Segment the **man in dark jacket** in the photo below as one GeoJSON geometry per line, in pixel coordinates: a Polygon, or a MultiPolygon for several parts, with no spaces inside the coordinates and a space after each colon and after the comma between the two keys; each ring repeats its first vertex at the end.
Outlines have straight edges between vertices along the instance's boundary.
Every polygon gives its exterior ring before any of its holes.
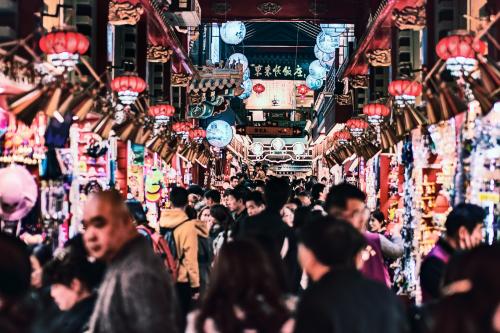
{"type": "Polygon", "coordinates": [[[381,284],[365,277],[356,268],[361,262],[361,252],[366,244],[364,237],[351,225],[342,221],[332,221],[325,217],[305,224],[299,234],[299,259],[302,266],[313,282],[304,293],[298,305],[295,330],[296,333],[323,332],[348,333],[352,332],[363,333],[403,333],[408,331],[404,313],[398,299],[391,291],[381,284]]]}
{"type": "Polygon", "coordinates": [[[245,204],[246,198],[249,192],[247,188],[242,185],[239,185],[232,189],[228,192],[227,199],[227,207],[231,212],[233,216],[234,220],[234,224],[232,228],[232,236],[237,237],[241,231],[242,227],[245,223],[248,217],[248,215],[245,204]]]}
{"type": "Polygon", "coordinates": [[[423,301],[426,302],[439,298],[441,294],[440,290],[443,276],[445,269],[450,258],[457,250],[466,250],[477,246],[481,243],[482,235],[483,221],[485,217],[484,209],[476,205],[463,203],[456,206],[448,216],[445,223],[446,233],[444,238],[439,239],[435,247],[431,250],[422,263],[420,273],[420,280],[423,297],[423,301]]]}
{"type": "Polygon", "coordinates": [[[140,332],[178,332],[176,312],[178,308],[171,279],[160,258],[155,255],[147,241],[137,233],[126,207],[119,193],[115,191],[104,191],[92,195],[86,203],[84,210],[84,224],[85,228],[84,243],[91,257],[107,262],[107,270],[99,290],[97,301],[89,325],[89,332],[120,333],[125,332],[133,333],[140,332]]]}
{"type": "MultiPolygon", "coordinates": [[[[273,251],[276,256],[281,257],[284,265],[285,272],[285,276],[290,277],[300,276],[299,272],[300,270],[297,259],[297,247],[295,234],[291,228],[283,222],[280,212],[283,207],[286,203],[289,196],[290,188],[288,182],[285,178],[272,178],[265,184],[265,193],[266,209],[261,213],[251,217],[248,217],[245,224],[243,224],[238,237],[243,238],[252,238],[256,239],[273,251]]],[[[298,291],[300,278],[293,281],[287,280],[287,289],[292,292],[298,291]]]]}

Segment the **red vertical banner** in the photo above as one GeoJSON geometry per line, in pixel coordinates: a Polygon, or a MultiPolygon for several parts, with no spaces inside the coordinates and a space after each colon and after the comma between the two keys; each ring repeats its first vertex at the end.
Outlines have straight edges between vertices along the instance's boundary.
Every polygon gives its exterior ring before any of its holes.
{"type": "Polygon", "coordinates": [[[380,187],[380,207],[384,207],[389,198],[389,183],[388,178],[390,170],[390,163],[391,157],[383,154],[381,154],[379,158],[380,182],[379,181],[380,187]]]}

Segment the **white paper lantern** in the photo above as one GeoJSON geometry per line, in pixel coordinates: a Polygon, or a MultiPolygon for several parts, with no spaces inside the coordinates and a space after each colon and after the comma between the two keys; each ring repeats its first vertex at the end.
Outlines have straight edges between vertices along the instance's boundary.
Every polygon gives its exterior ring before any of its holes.
{"type": "Polygon", "coordinates": [[[314,90],[318,90],[323,85],[323,81],[324,80],[315,78],[310,75],[309,74],[306,78],[306,84],[310,89],[314,90]]]}
{"type": "Polygon", "coordinates": [[[323,32],[320,32],[317,37],[316,41],[319,49],[324,52],[327,53],[332,53],[336,50],[335,49],[339,47],[339,37],[331,36],[323,32]]]}
{"type": "Polygon", "coordinates": [[[220,30],[221,37],[223,41],[227,44],[235,45],[241,43],[245,37],[246,33],[246,28],[243,22],[239,21],[230,21],[223,24],[220,30]]]}
{"type": "Polygon", "coordinates": [[[245,70],[248,69],[248,60],[244,54],[240,53],[234,53],[228,58],[227,62],[229,65],[242,64],[243,66],[243,71],[247,71],[245,70]]]}
{"type": "Polygon", "coordinates": [[[340,32],[336,31],[336,25],[338,29],[338,25],[334,24],[320,24],[320,27],[325,34],[332,36],[339,35],[339,33],[340,32]]]}
{"type": "Polygon", "coordinates": [[[317,79],[324,79],[326,76],[326,68],[322,66],[319,60],[315,60],[310,64],[309,69],[309,74],[313,77],[317,79]]]}
{"type": "Polygon", "coordinates": [[[335,53],[326,53],[320,50],[317,44],[314,47],[314,53],[317,59],[321,61],[329,61],[335,58],[335,53]]]}
{"type": "Polygon", "coordinates": [[[325,68],[327,72],[330,71],[331,67],[333,66],[334,60],[334,59],[331,60],[326,62],[321,60],[319,60],[321,66],[325,68]]]}
{"type": "Polygon", "coordinates": [[[299,156],[305,154],[306,149],[304,143],[300,142],[296,142],[293,146],[293,153],[297,156],[299,156]]]}
{"type": "Polygon", "coordinates": [[[244,90],[244,91],[241,95],[237,96],[241,99],[245,99],[249,97],[252,93],[252,86],[253,88],[252,82],[250,79],[246,79],[241,85],[241,86],[244,90]]]}
{"type": "Polygon", "coordinates": [[[276,138],[272,140],[271,143],[272,148],[276,151],[280,151],[284,149],[285,145],[286,145],[284,140],[280,138],[276,138]]]}
{"type": "Polygon", "coordinates": [[[258,156],[262,156],[264,152],[264,148],[263,144],[259,142],[256,142],[251,145],[251,150],[254,155],[258,156]]]}
{"type": "Polygon", "coordinates": [[[233,137],[233,131],[231,126],[228,122],[221,120],[215,120],[208,125],[206,129],[206,138],[209,143],[210,144],[215,147],[222,148],[228,145],[231,141],[233,137]]]}

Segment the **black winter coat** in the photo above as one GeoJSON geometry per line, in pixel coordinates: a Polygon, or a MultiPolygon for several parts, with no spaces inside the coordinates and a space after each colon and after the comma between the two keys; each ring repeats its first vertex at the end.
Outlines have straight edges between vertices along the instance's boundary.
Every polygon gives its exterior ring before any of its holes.
{"type": "Polygon", "coordinates": [[[326,274],[317,282],[312,284],[303,294],[297,309],[295,333],[404,333],[408,332],[406,317],[397,297],[382,284],[366,278],[358,271],[354,269],[336,269],[326,274]]]}

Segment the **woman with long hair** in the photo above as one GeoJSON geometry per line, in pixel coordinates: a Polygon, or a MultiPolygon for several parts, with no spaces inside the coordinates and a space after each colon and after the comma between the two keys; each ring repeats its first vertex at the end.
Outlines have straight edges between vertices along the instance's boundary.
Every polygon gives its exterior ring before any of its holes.
{"type": "Polygon", "coordinates": [[[219,251],[223,244],[227,243],[231,238],[231,228],[234,224],[234,220],[228,208],[222,205],[218,204],[210,207],[210,214],[212,218],[212,222],[213,226],[211,232],[211,237],[213,240],[213,244],[214,254],[217,255],[219,251]]]}
{"type": "Polygon", "coordinates": [[[285,304],[283,288],[279,283],[274,269],[269,258],[259,245],[249,240],[237,240],[228,243],[223,246],[216,260],[209,287],[199,309],[188,316],[188,322],[187,333],[226,333],[255,332],[264,333],[291,332],[293,328],[293,322],[290,318],[290,313],[285,304]]]}

